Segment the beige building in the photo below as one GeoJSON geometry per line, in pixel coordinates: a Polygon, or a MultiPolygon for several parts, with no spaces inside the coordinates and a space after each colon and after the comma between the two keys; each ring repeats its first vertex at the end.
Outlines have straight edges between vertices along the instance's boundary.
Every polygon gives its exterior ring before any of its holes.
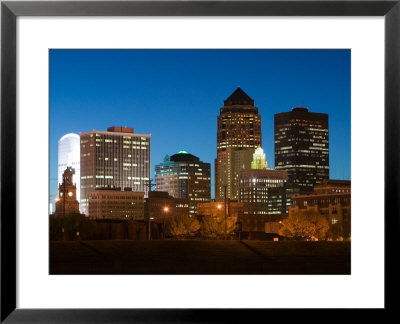
{"type": "Polygon", "coordinates": [[[97,189],[88,193],[89,209],[89,218],[94,219],[116,219],[135,220],[144,219],[144,192],[136,192],[125,188],[124,192],[119,188],[114,189],[97,189]]]}
{"type": "Polygon", "coordinates": [[[88,215],[88,193],[100,188],[132,188],[133,191],[144,192],[147,197],[149,177],[150,179],[150,135],[140,134],[134,133],[134,128],[122,127],[109,127],[107,132],[103,131],[92,131],[80,133],[81,147],[80,146],[81,158],[80,162],[81,188],[80,194],[81,198],[81,210],[88,215]]]}
{"type": "Polygon", "coordinates": [[[215,196],[217,201],[223,201],[225,198],[225,189],[226,191],[226,198],[234,199],[238,199],[238,173],[244,163],[244,168],[250,168],[251,158],[247,155],[254,153],[254,149],[261,144],[261,117],[258,113],[258,107],[254,106],[254,100],[249,97],[241,88],[237,88],[228,99],[224,100],[224,106],[220,108],[220,114],[217,119],[217,157],[215,160],[215,196]],[[253,152],[245,152],[240,150],[253,149],[253,152]],[[238,161],[239,157],[243,161],[238,161]]]}

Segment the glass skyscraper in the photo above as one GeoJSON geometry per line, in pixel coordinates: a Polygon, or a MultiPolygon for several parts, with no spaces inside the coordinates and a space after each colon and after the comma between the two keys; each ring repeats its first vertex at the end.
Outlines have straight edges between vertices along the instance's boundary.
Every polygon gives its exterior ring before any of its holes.
{"type": "Polygon", "coordinates": [[[61,184],[63,181],[63,176],[64,172],[67,168],[71,168],[73,176],[73,181],[76,185],[77,195],[77,199],[79,203],[80,199],[80,194],[79,196],[80,188],[80,136],[74,133],[70,133],[65,135],[59,140],[58,145],[58,184],[61,184]]]}

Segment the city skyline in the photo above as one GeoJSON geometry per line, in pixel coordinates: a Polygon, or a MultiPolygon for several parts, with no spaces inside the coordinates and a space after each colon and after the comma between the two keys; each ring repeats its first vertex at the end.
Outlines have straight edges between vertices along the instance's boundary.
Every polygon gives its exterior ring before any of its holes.
{"type": "Polygon", "coordinates": [[[274,114],[290,111],[292,107],[304,106],[315,112],[329,114],[330,144],[330,179],[350,179],[350,50],[50,50],[50,195],[57,194],[57,144],[59,139],[67,133],[79,133],[93,130],[104,131],[111,126],[124,126],[133,127],[137,133],[152,133],[152,141],[150,175],[154,182],[154,166],[162,162],[165,155],[184,150],[211,164],[212,197],[214,197],[214,160],[216,153],[216,118],[223,103],[239,85],[254,100],[262,119],[263,147],[270,168],[274,168],[274,114]],[[287,76],[298,76],[297,83],[287,76]]]}

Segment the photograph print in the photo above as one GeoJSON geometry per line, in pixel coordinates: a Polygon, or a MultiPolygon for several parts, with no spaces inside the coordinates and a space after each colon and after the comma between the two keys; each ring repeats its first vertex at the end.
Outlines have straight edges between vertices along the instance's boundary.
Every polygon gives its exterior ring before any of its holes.
{"type": "Polygon", "coordinates": [[[347,49],[208,49],[124,49],[118,50],[50,49],[49,54],[49,147],[50,151],[49,206],[49,271],[50,275],[69,274],[136,274],[194,275],[205,274],[278,274],[303,275],[308,274],[351,275],[351,50],[347,49]]]}

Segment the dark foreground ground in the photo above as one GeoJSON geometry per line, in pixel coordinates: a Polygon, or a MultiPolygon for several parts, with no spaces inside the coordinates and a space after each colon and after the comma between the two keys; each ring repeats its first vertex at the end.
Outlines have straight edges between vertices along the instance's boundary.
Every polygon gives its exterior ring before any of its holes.
{"type": "Polygon", "coordinates": [[[90,241],[68,242],[50,242],[50,274],[350,274],[350,242],[297,242],[283,241],[279,242],[263,241],[174,241],[90,241]]]}

